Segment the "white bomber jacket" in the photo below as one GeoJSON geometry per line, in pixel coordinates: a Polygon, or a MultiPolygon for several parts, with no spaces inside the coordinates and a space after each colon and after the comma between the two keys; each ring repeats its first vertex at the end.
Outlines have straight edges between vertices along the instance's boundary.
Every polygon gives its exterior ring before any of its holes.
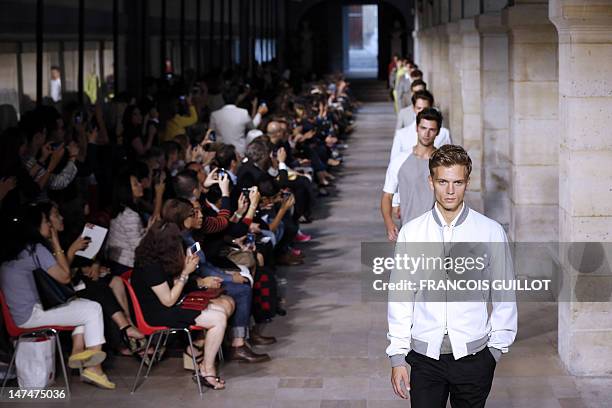
{"type": "MultiPolygon", "coordinates": [[[[504,292],[502,301],[492,299],[492,311],[490,315],[487,308],[488,300],[455,302],[435,301],[423,301],[423,295],[417,290],[410,292],[409,298],[402,297],[400,301],[392,301],[391,294],[388,305],[388,319],[389,331],[387,337],[390,343],[386,351],[391,360],[391,366],[406,365],[405,358],[410,349],[434,359],[439,359],[441,345],[446,331],[451,342],[454,358],[458,359],[488,347],[506,353],[515,338],[517,330],[517,310],[514,291],[504,292]]],[[[401,243],[438,242],[443,243],[445,234],[448,242],[489,243],[502,243],[494,245],[487,266],[490,274],[496,279],[510,280],[514,279],[511,256],[505,232],[500,224],[469,208],[465,203],[462,211],[450,225],[446,225],[435,204],[431,210],[405,224],[399,232],[398,247],[401,243]]]]}

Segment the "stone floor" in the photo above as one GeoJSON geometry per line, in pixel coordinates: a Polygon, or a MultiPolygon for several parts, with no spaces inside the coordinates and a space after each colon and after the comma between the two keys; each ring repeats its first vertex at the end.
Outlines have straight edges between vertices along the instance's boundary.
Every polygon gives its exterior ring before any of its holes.
{"type": "MultiPolygon", "coordinates": [[[[359,114],[358,129],[350,140],[343,175],[333,196],[327,199],[318,220],[303,228],[316,239],[302,246],[307,253],[307,264],[283,271],[289,282],[286,287],[289,315],[275,319],[265,331],[278,337],[278,344],[259,350],[269,352],[273,358],[271,362],[258,365],[225,363],[220,371],[227,382],[227,389],[222,391],[207,390],[200,401],[189,373],[183,370],[179,359],[169,358],[153,369],[150,377],[133,396],[128,392],[137,369],[137,361],[116,357],[107,371],[119,387],[113,393],[79,383],[76,377],[72,377],[73,397],[70,405],[85,407],[223,407],[376,408],[409,407],[409,402],[396,399],[389,383],[390,366],[384,352],[386,347],[386,304],[362,302],[360,282],[360,242],[365,241],[385,241],[384,230],[379,213],[379,196],[387,163],[395,118],[390,103],[367,103],[359,114]]],[[[509,355],[503,357],[499,365],[487,407],[555,408],[612,407],[612,378],[575,378],[566,374],[556,354],[556,306],[549,304],[521,304],[518,338],[509,355]]]]}

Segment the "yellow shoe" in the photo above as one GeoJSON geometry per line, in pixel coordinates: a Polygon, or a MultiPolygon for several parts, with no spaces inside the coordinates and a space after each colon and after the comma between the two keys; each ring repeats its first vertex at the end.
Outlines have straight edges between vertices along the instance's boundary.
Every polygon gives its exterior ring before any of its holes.
{"type": "Polygon", "coordinates": [[[84,369],[81,374],[81,379],[85,381],[95,385],[101,388],[106,389],[112,390],[116,388],[115,383],[111,382],[108,378],[106,374],[98,374],[94,372],[90,369],[84,369]]]}
{"type": "Polygon", "coordinates": [[[101,364],[106,358],[106,353],[102,351],[90,350],[85,350],[69,357],[68,366],[74,369],[89,367],[101,364]]]}

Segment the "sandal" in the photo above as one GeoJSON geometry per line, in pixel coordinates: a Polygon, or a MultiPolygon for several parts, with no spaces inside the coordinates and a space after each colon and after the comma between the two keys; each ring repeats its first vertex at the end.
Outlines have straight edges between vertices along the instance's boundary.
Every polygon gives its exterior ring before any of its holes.
{"type": "MultiPolygon", "coordinates": [[[[185,370],[195,371],[196,369],[193,363],[193,358],[189,350],[189,346],[183,353],[183,366],[185,370]]],[[[203,348],[193,345],[197,352],[196,359],[196,363],[199,365],[203,361],[204,357],[203,348]]]]}
{"type": "Polygon", "coordinates": [[[221,377],[214,375],[208,375],[202,376],[204,375],[194,373],[192,377],[192,378],[196,383],[197,381],[196,375],[198,375],[200,379],[200,383],[206,387],[215,390],[221,390],[225,389],[225,382],[221,377]],[[208,381],[207,378],[214,378],[217,384],[215,385],[208,381]],[[221,387],[217,387],[217,385],[221,385],[221,387]]]}
{"type": "Polygon", "coordinates": [[[121,335],[121,339],[125,346],[129,349],[132,354],[135,354],[141,351],[146,347],[147,341],[144,337],[139,339],[140,338],[131,337],[128,335],[127,330],[134,326],[128,325],[120,329],[121,335]]]}

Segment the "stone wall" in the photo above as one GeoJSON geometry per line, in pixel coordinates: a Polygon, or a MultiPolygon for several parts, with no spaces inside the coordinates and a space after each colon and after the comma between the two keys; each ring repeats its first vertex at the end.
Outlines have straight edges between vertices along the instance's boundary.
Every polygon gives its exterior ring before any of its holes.
{"type": "MultiPolygon", "coordinates": [[[[455,143],[465,145],[475,164],[467,202],[482,202],[485,213],[506,226],[511,240],[523,242],[562,242],[559,257],[564,278],[563,301],[559,303],[559,353],[569,372],[576,375],[612,375],[609,362],[612,357],[612,257],[604,243],[612,240],[612,125],[612,2],[605,0],[514,0],[511,6],[501,0],[451,2],[449,11],[446,2],[436,0],[432,3],[423,1],[423,12],[417,12],[414,37],[420,58],[416,61],[427,75],[438,106],[443,112],[455,143]],[[592,261],[593,248],[603,254],[600,266],[587,272],[576,270],[576,263],[568,260],[565,242],[573,243],[572,248],[579,248],[582,258],[592,261]],[[435,10],[442,20],[427,18],[419,19],[420,15],[430,16],[435,10]],[[585,251],[580,241],[592,242],[585,251]],[[587,289],[581,293],[575,287],[587,289]]],[[[535,276],[542,271],[531,267],[535,276]]]]}

